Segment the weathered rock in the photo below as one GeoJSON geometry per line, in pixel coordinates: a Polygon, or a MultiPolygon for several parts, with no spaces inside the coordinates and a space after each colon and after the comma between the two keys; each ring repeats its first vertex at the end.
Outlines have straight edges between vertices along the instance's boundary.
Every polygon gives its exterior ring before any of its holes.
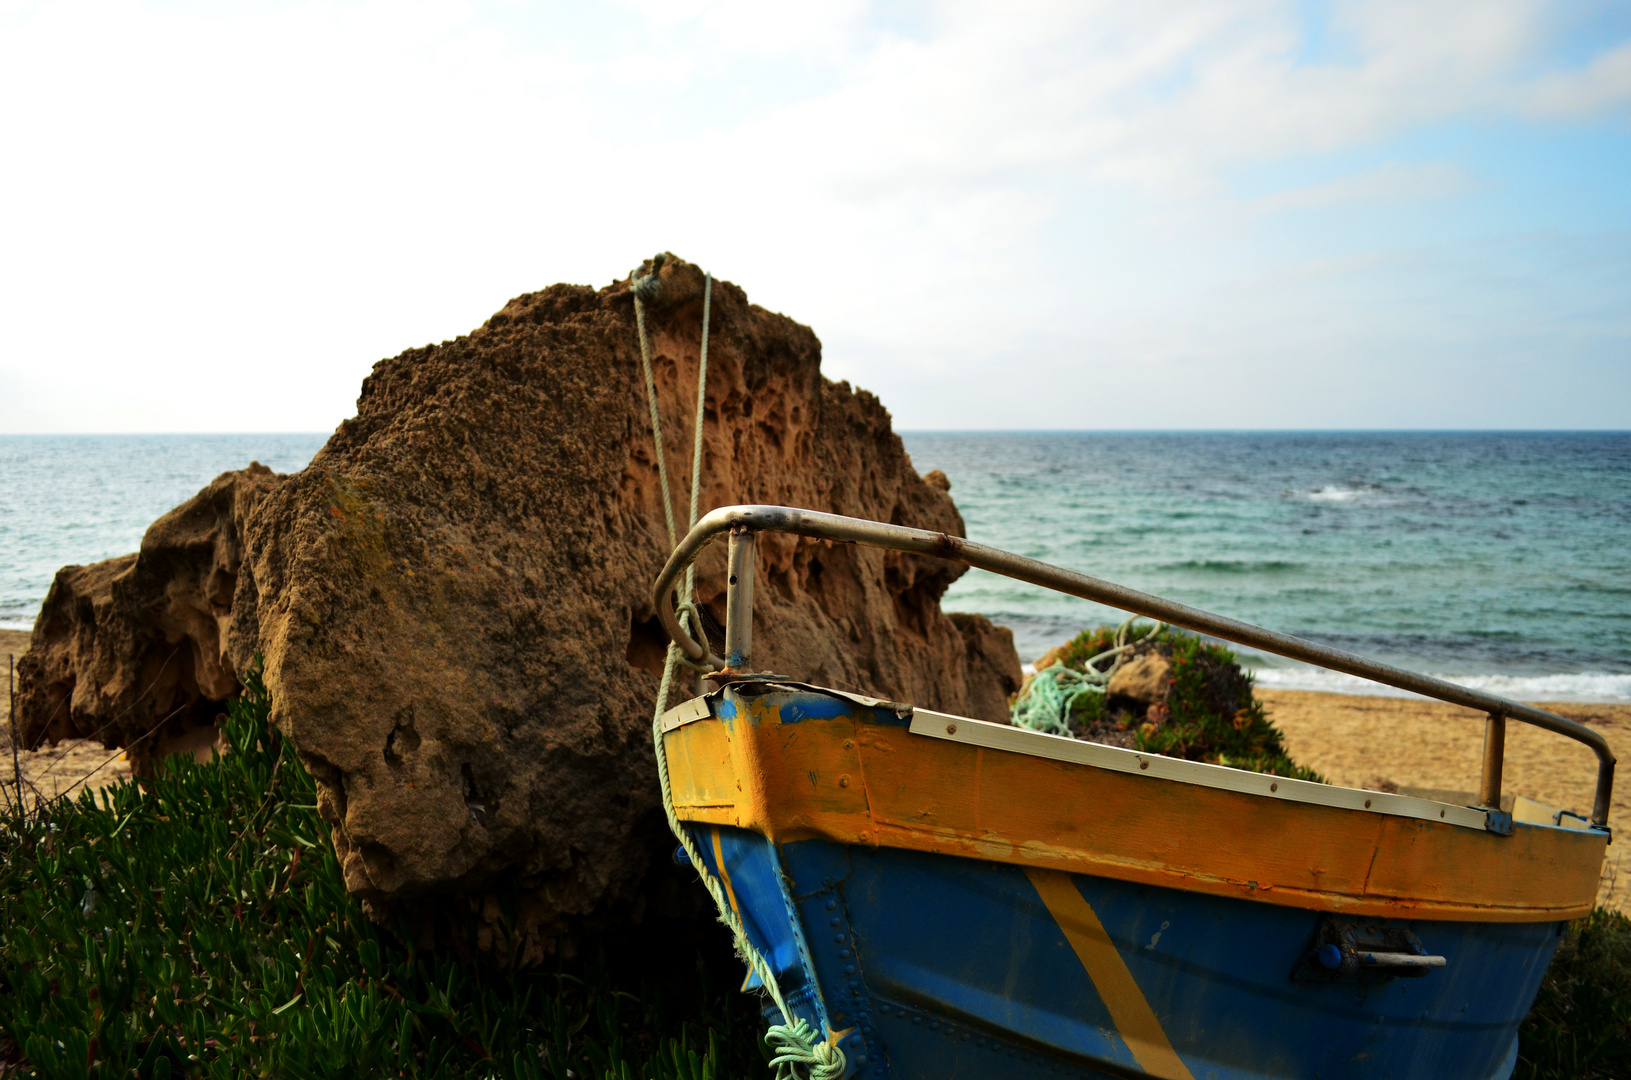
{"type": "MultiPolygon", "coordinates": [[[[665,647],[648,592],[669,548],[628,286],[603,289],[560,285],[515,299],[471,335],[380,362],[363,384],[356,417],[344,423],[306,470],[277,484],[239,525],[242,548],[229,615],[211,607],[232,673],[262,654],[274,718],[314,772],[350,888],[373,903],[520,892],[520,922],[537,943],[572,926],[636,918],[671,843],[660,815],[649,724],[665,647]]],[[[751,305],[737,286],[714,283],[701,508],[741,502],[782,503],[963,534],[945,477],[918,478],[875,397],[820,376],[819,343],[809,328],[751,305]]],[[[934,560],[772,535],[761,540],[756,581],[755,666],[984,719],[1004,719],[1020,673],[1010,634],[979,616],[942,614],[938,601],[962,568],[934,560]]],[[[687,507],[703,275],[670,258],[647,313],[676,513],[687,507]]],[[[699,600],[723,623],[723,544],[699,563],[699,600]]],[[[135,635],[130,624],[79,622],[90,637],[135,635]]]]}
{"type": "Polygon", "coordinates": [[[20,739],[27,748],[67,738],[96,738],[106,747],[126,746],[136,771],[144,772],[153,757],[197,741],[196,730],[212,726],[221,702],[238,692],[237,671],[223,649],[232,621],[231,603],[242,553],[241,540],[245,518],[281,478],[256,462],[246,469],[222,474],[196,496],[149,526],[139,552],[87,566],[65,566],[55,577],[33,631],[30,649],[19,662],[18,726],[20,739]]]}
{"type": "Polygon", "coordinates": [[[1159,651],[1151,649],[1134,656],[1115,670],[1106,687],[1107,693],[1112,696],[1123,696],[1146,705],[1165,701],[1171,682],[1171,660],[1159,651]]]}

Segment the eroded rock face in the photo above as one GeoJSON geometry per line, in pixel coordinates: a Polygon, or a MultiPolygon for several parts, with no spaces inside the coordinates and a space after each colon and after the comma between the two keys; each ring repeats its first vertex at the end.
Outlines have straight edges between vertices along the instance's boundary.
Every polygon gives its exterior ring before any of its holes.
{"type": "MultiPolygon", "coordinates": [[[[94,724],[128,706],[138,676],[162,660],[161,643],[187,643],[174,690],[109,728],[123,741],[179,702],[193,724],[205,723],[259,653],[277,724],[313,771],[350,888],[371,902],[410,903],[453,895],[493,909],[495,895],[522,896],[521,925],[537,948],[572,927],[637,919],[673,843],[662,820],[649,732],[664,647],[649,589],[669,549],[629,288],[558,286],[516,298],[471,335],[381,361],[364,383],[357,408],[303,473],[281,479],[258,467],[226,476],[153,527],[138,558],[63,571],[35,634],[34,699],[74,698],[71,724],[94,724]],[[141,580],[141,604],[122,601],[125,579],[141,580]]],[[[809,328],[751,305],[737,286],[714,283],[701,504],[781,503],[963,534],[944,475],[917,476],[875,397],[820,376],[820,344],[809,328]]],[[[932,560],[776,535],[758,545],[754,666],[951,712],[1002,721],[1021,674],[1010,634],[977,615],[944,615],[938,601],[962,568],[932,560]]],[[[669,258],[647,313],[676,513],[688,507],[703,277],[695,267],[669,258]]],[[[699,601],[724,623],[724,544],[699,562],[699,601]]]]}
{"type": "Polygon", "coordinates": [[[153,757],[185,742],[200,728],[212,726],[220,704],[239,690],[237,670],[226,654],[245,520],[282,477],[254,462],[246,469],[222,474],[196,496],[149,526],[139,552],[87,566],[65,566],[55,577],[33,631],[30,650],[20,659],[17,713],[20,742],[29,747],[66,738],[96,738],[108,747],[126,746],[137,773],[145,771],[153,757]]]}
{"type": "MultiPolygon", "coordinates": [[[[649,727],[664,645],[648,593],[668,549],[629,289],[561,286],[517,298],[472,335],[382,362],[365,382],[357,410],[307,469],[275,490],[249,525],[250,556],[237,580],[235,657],[262,648],[276,719],[318,775],[322,813],[334,824],[349,887],[370,900],[391,900],[519,878],[533,905],[523,917],[544,932],[575,916],[634,910],[649,861],[672,845],[661,822],[649,727]]],[[[876,398],[820,377],[818,341],[808,328],[750,305],[738,287],[714,285],[701,506],[772,501],[962,534],[962,521],[944,488],[917,477],[876,398]]],[[[960,569],[937,561],[770,535],[762,539],[756,585],[755,664],[782,673],[982,717],[1002,718],[1020,672],[1010,636],[977,616],[946,617],[937,602],[960,569]]],[[[676,508],[686,506],[703,275],[670,259],[648,317],[676,508]]],[[[723,545],[700,563],[701,601],[723,621],[723,545]]]]}

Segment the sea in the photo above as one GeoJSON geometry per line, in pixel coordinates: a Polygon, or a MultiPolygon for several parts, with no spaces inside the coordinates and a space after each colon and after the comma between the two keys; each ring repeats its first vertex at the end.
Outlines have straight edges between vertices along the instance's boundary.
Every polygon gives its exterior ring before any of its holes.
{"type": "MultiPolygon", "coordinates": [[[[1224,433],[913,433],[903,437],[918,471],[943,470],[972,539],[1216,612],[1525,700],[1631,701],[1631,433],[1224,433]]],[[[944,602],[948,609],[980,612],[1013,630],[1021,656],[1028,661],[1086,626],[1120,622],[1123,613],[973,570],[953,585],[944,602]]],[[[1374,683],[1241,650],[1259,685],[1367,693],[1389,692],[1374,683]]]]}
{"type": "MultiPolygon", "coordinates": [[[[1217,612],[1521,699],[1631,702],[1631,433],[1433,432],[1001,433],[915,432],[902,435],[916,469],[945,471],[972,539],[1217,612]]],[[[0,436],[0,628],[29,629],[57,567],[134,552],[147,525],[223,471],[257,460],[282,473],[302,468],[327,439],[325,433],[165,436],[0,436]]],[[[1021,657],[1028,661],[1086,627],[1120,622],[1125,614],[973,570],[953,585],[943,603],[950,610],[981,612],[1013,631],[1021,657]]],[[[1363,693],[1388,692],[1363,680],[1241,650],[1259,685],[1363,693]]]]}
{"type": "Polygon", "coordinates": [[[56,570],[65,565],[85,564],[136,551],[144,532],[158,517],[194,495],[219,474],[257,461],[281,473],[302,470],[328,439],[326,432],[297,434],[147,435],[0,435],[0,629],[31,629],[56,570]]]}

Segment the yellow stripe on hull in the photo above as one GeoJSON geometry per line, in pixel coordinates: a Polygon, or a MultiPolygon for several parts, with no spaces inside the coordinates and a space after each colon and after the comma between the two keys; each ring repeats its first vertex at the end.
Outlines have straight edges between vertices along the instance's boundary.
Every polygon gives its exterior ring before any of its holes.
{"type": "Polygon", "coordinates": [[[1195,1080],[1178,1056],[1157,1017],[1095,912],[1066,873],[1027,867],[1026,874],[1083,965],[1121,1037],[1138,1064],[1149,1075],[1170,1080],[1195,1080]]]}

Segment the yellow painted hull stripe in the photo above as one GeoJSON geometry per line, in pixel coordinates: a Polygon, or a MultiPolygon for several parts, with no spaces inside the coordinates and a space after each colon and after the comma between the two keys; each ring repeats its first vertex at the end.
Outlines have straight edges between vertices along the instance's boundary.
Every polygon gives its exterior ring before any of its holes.
{"type": "Polygon", "coordinates": [[[712,847],[719,873],[719,879],[723,883],[730,906],[733,912],[740,914],[737,900],[723,856],[719,826],[713,826],[710,830],[712,847]]]}
{"type": "Polygon", "coordinates": [[[1026,874],[1080,960],[1120,1034],[1139,1066],[1148,1074],[1170,1080],[1194,1080],[1192,1075],[1172,1046],[1159,1021],[1104,927],[1067,872],[1026,867],[1026,874]]]}
{"type": "MultiPolygon", "coordinates": [[[[710,830],[712,848],[718,870],[718,877],[724,887],[732,911],[740,914],[730,877],[724,861],[719,826],[713,826],[710,830]]],[[[745,992],[753,987],[755,972],[750,968],[739,990],[745,992]]]]}

